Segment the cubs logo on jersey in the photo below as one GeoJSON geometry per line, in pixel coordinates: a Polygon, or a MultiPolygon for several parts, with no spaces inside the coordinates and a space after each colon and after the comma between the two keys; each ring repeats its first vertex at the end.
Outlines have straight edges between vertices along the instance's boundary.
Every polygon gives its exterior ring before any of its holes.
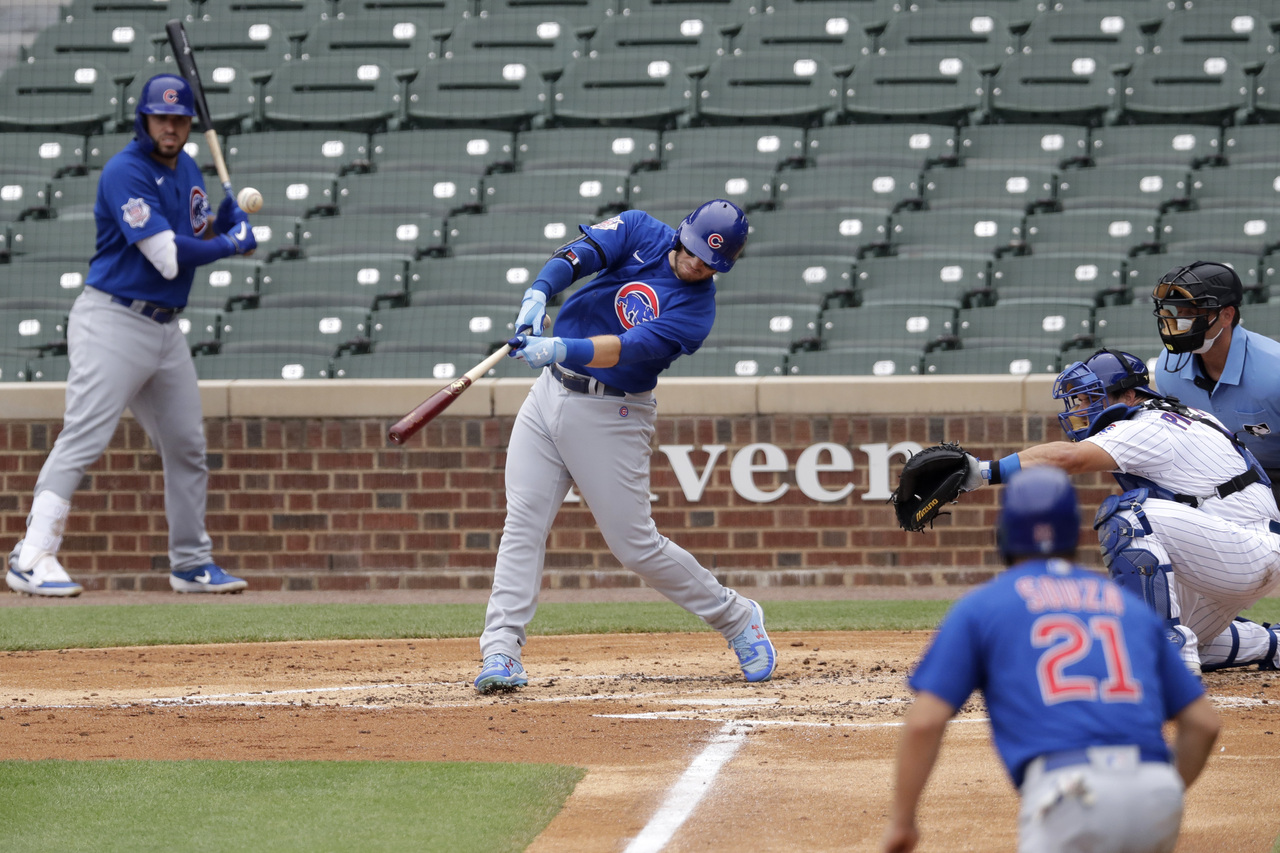
{"type": "Polygon", "coordinates": [[[630,329],[642,323],[656,319],[660,312],[659,298],[653,287],[643,282],[631,282],[620,288],[615,295],[614,303],[617,316],[624,329],[630,329]]]}
{"type": "Polygon", "coordinates": [[[151,217],[151,208],[143,198],[130,198],[121,207],[123,221],[132,228],[139,229],[145,226],[151,217]]]}
{"type": "Polygon", "coordinates": [[[197,186],[192,186],[189,202],[192,231],[195,236],[202,236],[208,226],[211,209],[205,191],[197,186]]]}

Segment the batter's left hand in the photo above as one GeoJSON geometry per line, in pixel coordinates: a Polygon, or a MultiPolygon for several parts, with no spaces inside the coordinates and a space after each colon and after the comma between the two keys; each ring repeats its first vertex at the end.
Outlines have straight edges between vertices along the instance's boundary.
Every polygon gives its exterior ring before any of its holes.
{"type": "Polygon", "coordinates": [[[508,356],[524,360],[532,368],[541,368],[553,363],[561,362],[566,358],[567,350],[564,341],[558,337],[543,338],[520,334],[509,340],[508,344],[512,349],[508,356]]]}
{"type": "Polygon", "coordinates": [[[231,232],[240,221],[248,221],[248,216],[239,206],[234,198],[227,195],[220,204],[214,224],[214,232],[218,234],[226,234],[231,232]]]}

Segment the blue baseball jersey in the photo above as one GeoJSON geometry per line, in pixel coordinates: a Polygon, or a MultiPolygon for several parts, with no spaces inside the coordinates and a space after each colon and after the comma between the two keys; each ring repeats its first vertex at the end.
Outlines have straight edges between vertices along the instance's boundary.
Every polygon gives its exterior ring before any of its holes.
{"type": "Polygon", "coordinates": [[[1060,559],[1035,559],[1020,563],[955,603],[909,681],[912,690],[931,692],[958,710],[976,688],[984,693],[997,750],[1016,786],[1020,786],[1027,763],[1041,754],[1108,745],[1137,745],[1145,755],[1169,758],[1161,726],[1204,692],[1200,682],[1188,672],[1152,610],[1141,600],[1096,573],[1060,559]]]}
{"type": "Polygon", "coordinates": [[[1197,357],[1185,358],[1186,363],[1179,372],[1171,370],[1180,356],[1165,351],[1159,358],[1155,377],[1156,385],[1161,394],[1175,397],[1188,406],[1212,413],[1250,451],[1265,469],[1280,469],[1280,343],[1238,325],[1233,331],[1227,358],[1221,377],[1211,392],[1195,385],[1197,377],[1206,382],[1197,357]]]}
{"type": "Polygon", "coordinates": [[[591,368],[566,361],[565,368],[591,376],[604,383],[635,394],[655,388],[658,375],[680,355],[695,353],[710,332],[715,318],[715,286],[712,278],[695,284],[678,279],[667,257],[674,244],[675,229],[642,211],[632,210],[580,230],[600,247],[606,264],[595,278],[579,287],[564,304],[555,319],[554,335],[578,339],[599,335],[616,335],[622,339],[624,355],[630,347],[659,352],[670,352],[669,356],[644,359],[607,368],[591,368]]]}
{"type": "Polygon", "coordinates": [[[195,268],[180,268],[174,280],[166,280],[134,244],[144,238],[170,229],[178,236],[204,238],[214,225],[201,171],[193,159],[183,151],[179,153],[176,168],[171,169],[153,159],[139,147],[134,140],[106,162],[99,181],[94,211],[97,228],[96,251],[91,261],[86,284],[100,290],[129,299],[140,299],[171,307],[186,306],[194,276],[195,268]]]}

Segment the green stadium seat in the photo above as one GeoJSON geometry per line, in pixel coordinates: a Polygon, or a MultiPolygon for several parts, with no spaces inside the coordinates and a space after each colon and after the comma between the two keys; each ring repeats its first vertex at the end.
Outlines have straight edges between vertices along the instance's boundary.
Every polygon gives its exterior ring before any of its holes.
{"type": "Polygon", "coordinates": [[[378,353],[420,351],[472,352],[487,353],[506,342],[514,333],[514,320],[517,306],[504,301],[499,304],[464,304],[415,306],[375,312],[372,318],[372,339],[374,351],[378,353]]]}
{"type": "Polygon", "coordinates": [[[189,305],[175,322],[178,328],[183,334],[192,352],[199,352],[216,345],[221,325],[222,310],[218,308],[193,307],[189,305]]]}
{"type": "Polygon", "coordinates": [[[1160,240],[1166,252],[1204,255],[1222,252],[1238,252],[1261,257],[1280,245],[1280,211],[1273,207],[1223,208],[1201,211],[1177,211],[1166,214],[1160,221],[1160,240]]]}
{"type": "Polygon", "coordinates": [[[806,303],[821,308],[828,304],[843,304],[852,299],[855,287],[849,259],[837,256],[778,256],[774,257],[751,257],[736,265],[730,272],[716,275],[716,302],[721,306],[736,304],[793,304],[806,303]]]}
{"type": "Polygon", "coordinates": [[[976,62],[961,54],[921,48],[873,55],[858,62],[845,86],[844,113],[854,122],[885,121],[959,124],[982,112],[984,85],[976,62]]]}
{"type": "Polygon", "coordinates": [[[522,63],[547,75],[556,75],[564,69],[566,63],[583,55],[574,28],[565,22],[547,16],[538,11],[480,17],[462,18],[452,29],[443,46],[443,59],[491,57],[505,63],[522,63]]]}
{"type": "Polygon", "coordinates": [[[463,128],[457,129],[438,128],[430,130],[415,130],[373,134],[371,142],[373,164],[377,172],[419,172],[432,171],[461,172],[480,175],[493,171],[504,171],[511,168],[514,160],[514,134],[504,131],[463,128]]]}
{"type": "Polygon", "coordinates": [[[714,325],[703,346],[714,348],[741,347],[765,349],[771,348],[785,353],[807,341],[817,341],[819,309],[811,303],[794,303],[790,304],[734,304],[718,306],[714,325]]]}
{"type": "Polygon", "coordinates": [[[391,258],[315,258],[304,260],[279,262],[263,265],[259,274],[257,308],[314,307],[342,307],[359,309],[366,312],[376,309],[380,304],[401,301],[405,298],[407,278],[406,264],[403,260],[391,258]]]}
{"type": "Polygon", "coordinates": [[[1265,258],[1261,264],[1258,255],[1250,253],[1239,253],[1216,251],[1209,258],[1193,252],[1183,252],[1135,256],[1126,262],[1125,276],[1127,288],[1134,301],[1150,305],[1152,292],[1156,284],[1165,273],[1180,266],[1187,266],[1197,260],[1210,260],[1233,267],[1243,284],[1245,302],[1266,301],[1267,286],[1262,282],[1272,280],[1271,276],[1264,276],[1265,258]]]}
{"type": "Polygon", "coordinates": [[[719,29],[730,22],[714,17],[700,17],[681,8],[656,6],[634,15],[614,15],[601,19],[589,39],[588,54],[591,58],[634,56],[642,58],[657,56],[668,59],[678,68],[706,64],[727,53],[719,29]]]}
{"type": "Polygon", "coordinates": [[[137,20],[111,15],[104,18],[87,17],[71,22],[64,22],[41,30],[26,53],[30,61],[37,65],[50,61],[58,62],[69,61],[98,66],[114,76],[129,75],[147,64],[151,54],[150,32],[148,26],[137,20]]]}
{"type": "Polygon", "coordinates": [[[38,64],[19,65],[8,69],[0,78],[0,130],[54,131],[61,133],[99,133],[115,122],[119,108],[119,97],[111,75],[106,68],[79,61],[46,59],[38,64]]]}
{"type": "Polygon", "coordinates": [[[1050,14],[1038,15],[1031,20],[1020,40],[1023,53],[1036,53],[1047,50],[1067,50],[1090,56],[1099,62],[1112,65],[1131,62],[1148,52],[1148,41],[1143,31],[1141,21],[1106,3],[1078,3],[1050,14]]]}
{"type": "MultiPolygon", "coordinates": [[[[248,69],[241,66],[219,63],[200,67],[211,119],[221,136],[252,128],[256,120],[257,100],[257,88],[248,69]]],[[[165,67],[152,66],[141,69],[126,88],[123,109],[123,122],[126,127],[132,127],[143,84],[157,73],[177,73],[173,65],[165,67]]],[[[196,118],[190,139],[200,150],[204,150],[203,128],[196,118]]],[[[197,157],[201,161],[211,165],[212,161],[197,157]]]]}
{"type": "MultiPolygon", "coordinates": [[[[309,30],[300,52],[300,58],[305,60],[332,55],[369,55],[376,52],[379,61],[394,69],[415,68],[425,61],[439,59],[439,44],[429,24],[403,15],[378,14],[366,17],[358,14],[350,17],[332,18],[321,21],[309,30]]],[[[452,23],[436,19],[436,27],[447,26],[452,23]]]]}
{"type": "Polygon", "coordinates": [[[11,223],[9,230],[9,249],[15,260],[20,256],[27,260],[50,260],[87,262],[96,252],[96,228],[86,226],[84,221],[56,220],[27,220],[11,223]]]}
{"type": "Polygon", "coordinates": [[[919,204],[921,194],[920,172],[910,167],[852,166],[831,166],[784,171],[777,174],[775,196],[779,207],[795,210],[809,208],[872,212],[885,217],[901,207],[919,204]]]}
{"type": "Polygon", "coordinates": [[[87,258],[82,261],[19,261],[7,264],[0,264],[0,309],[42,309],[67,312],[75,298],[82,292],[89,266],[87,258]]]}
{"type": "Polygon", "coordinates": [[[269,214],[261,212],[251,215],[250,219],[257,246],[254,256],[260,260],[267,260],[278,255],[289,255],[296,252],[300,236],[299,221],[296,217],[288,215],[269,214]]]}
{"type": "Polygon", "coordinates": [[[823,4],[798,4],[780,9],[772,13],[752,15],[743,21],[741,28],[732,38],[732,52],[736,54],[750,54],[772,50],[799,51],[820,56],[834,66],[848,65],[872,53],[873,39],[866,33],[861,22],[845,10],[814,8],[823,4]]]}
{"type": "Polygon", "coordinates": [[[27,362],[27,381],[40,382],[65,382],[69,376],[70,368],[69,358],[65,353],[61,354],[51,352],[30,358],[27,362]]]}
{"type": "MultiPolygon", "coordinates": [[[[374,352],[361,354],[346,353],[332,361],[333,378],[360,379],[392,378],[407,379],[426,378],[447,381],[457,378],[486,356],[485,350],[464,354],[455,350],[425,350],[415,351],[374,352]]],[[[527,373],[533,374],[521,361],[520,366],[527,373]]]]}
{"type": "Polygon", "coordinates": [[[567,23],[575,29],[597,24],[612,15],[614,6],[613,0],[479,0],[478,6],[480,14],[489,16],[506,15],[512,13],[538,13],[567,23]]]}
{"type": "Polygon", "coordinates": [[[85,159],[86,144],[85,136],[49,131],[45,132],[14,132],[0,133],[0,161],[5,164],[6,181],[15,176],[38,177],[48,179],[70,174],[82,173],[86,170],[85,159]]]}
{"type": "Polygon", "coordinates": [[[773,201],[773,171],[768,169],[732,167],[707,167],[700,169],[683,169],[642,172],[631,175],[628,198],[631,206],[645,210],[658,216],[663,212],[687,214],[709,199],[725,198],[747,211],[773,201]]]}
{"type": "Polygon", "coordinates": [[[199,354],[193,360],[198,378],[204,380],[266,380],[271,379],[290,380],[329,379],[330,360],[327,356],[308,353],[253,352],[240,353],[199,354]]]}
{"type": "Polygon", "coordinates": [[[960,310],[957,316],[957,334],[963,348],[1017,344],[1064,349],[1078,345],[1089,345],[1093,331],[1093,301],[1089,299],[1052,298],[1002,299],[994,306],[960,310]]]}
{"type": "Polygon", "coordinates": [[[910,347],[894,346],[878,346],[869,348],[848,348],[832,350],[805,351],[789,354],[787,361],[787,374],[795,376],[894,376],[917,375],[921,372],[922,350],[910,347]]]}
{"type": "Polygon", "coordinates": [[[1271,302],[1264,304],[1247,306],[1242,314],[1249,329],[1275,339],[1280,338],[1280,303],[1271,302]]]}
{"type": "Polygon", "coordinates": [[[618,212],[627,207],[628,173],[621,170],[579,168],[581,169],[546,170],[527,173],[495,174],[485,178],[482,194],[483,207],[489,212],[551,212],[567,209],[594,209],[596,217],[618,212]]]}
{"type": "Polygon", "coordinates": [[[1091,135],[1089,155],[1096,166],[1136,165],[1198,168],[1216,161],[1220,154],[1219,127],[1173,123],[1153,125],[1123,125],[1095,128],[1091,135]]]}
{"type": "Polygon", "coordinates": [[[1023,243],[1023,215],[1017,211],[989,211],[943,210],[939,211],[904,211],[893,218],[888,242],[893,253],[901,257],[937,256],[977,260],[1015,251],[1023,243]]]}
{"type": "Polygon", "coordinates": [[[555,128],[522,132],[515,144],[517,162],[521,171],[561,170],[572,168],[617,170],[628,172],[657,166],[661,155],[661,141],[657,131],[631,127],[609,128],[585,128],[555,128]]]}
{"type": "Polygon", "coordinates": [[[531,285],[546,262],[547,255],[505,255],[492,257],[481,255],[447,258],[425,258],[412,265],[409,271],[408,285],[411,305],[427,305],[435,301],[454,304],[467,299],[487,304],[497,304],[505,301],[512,306],[513,317],[526,289],[531,285]]]}
{"type": "Polygon", "coordinates": [[[817,166],[900,166],[921,170],[936,163],[954,162],[957,153],[955,128],[947,125],[907,123],[882,125],[868,124],[814,128],[808,132],[808,156],[817,166]]]}
{"type": "Polygon", "coordinates": [[[926,6],[911,14],[890,16],[883,30],[876,38],[876,48],[882,55],[904,51],[928,51],[937,56],[963,55],[980,67],[996,66],[1017,53],[1017,40],[1009,29],[1009,23],[993,9],[994,4],[974,4],[972,8],[951,8],[949,3],[930,7],[926,6]]]}
{"type": "Polygon", "coordinates": [[[1253,80],[1254,94],[1252,107],[1256,116],[1263,121],[1274,123],[1280,119],[1280,58],[1272,58],[1266,62],[1253,80]]]}
{"type": "Polygon", "coordinates": [[[1032,20],[1038,16],[1062,6],[1061,1],[1055,4],[1049,0],[912,0],[902,4],[904,12],[940,9],[961,10],[969,10],[973,13],[986,13],[998,15],[1012,27],[1021,30],[1032,20]]]}
{"type": "Polygon", "coordinates": [[[1163,123],[1173,121],[1220,125],[1243,113],[1250,99],[1250,83],[1239,62],[1227,56],[1199,51],[1169,51],[1139,58],[1124,79],[1123,118],[1130,123],[1163,123]]]}
{"type": "Polygon", "coordinates": [[[7,175],[0,178],[0,223],[15,221],[31,216],[36,216],[49,213],[51,200],[50,183],[46,178],[27,175],[7,175]]]}
{"type": "MultiPolygon", "coordinates": [[[[264,199],[263,210],[273,215],[286,215],[300,218],[331,213],[337,201],[334,176],[330,173],[288,172],[280,174],[259,173],[252,176],[252,185],[260,191],[264,199]]],[[[211,198],[211,205],[216,209],[221,200],[220,191],[217,198],[211,198]]]]}
{"type": "Polygon", "coordinates": [[[421,256],[443,251],[445,228],[443,218],[424,214],[362,214],[306,219],[298,227],[298,247],[302,255],[308,258],[345,256],[362,257],[390,256],[409,261],[421,256]]]}
{"type": "MultiPolygon", "coordinates": [[[[63,220],[93,220],[98,184],[97,176],[91,177],[72,177],[54,180],[49,185],[47,201],[57,218],[63,220]]],[[[3,190],[0,190],[0,204],[3,199],[3,190]]]]}
{"type": "Polygon", "coordinates": [[[1146,357],[1162,348],[1151,299],[1137,299],[1129,304],[1103,307],[1096,310],[1094,332],[1096,345],[1133,353],[1146,357]]]}
{"type": "Polygon", "coordinates": [[[67,327],[67,311],[55,309],[8,308],[0,310],[0,351],[33,357],[38,353],[51,349],[65,351],[67,327]]]}
{"type": "Polygon", "coordinates": [[[697,118],[699,122],[713,124],[754,124],[769,122],[805,127],[834,122],[840,106],[840,81],[834,74],[830,64],[818,54],[795,51],[758,51],[750,55],[724,56],[715,61],[698,83],[697,118]]]}
{"type": "Polygon", "coordinates": [[[705,20],[711,20],[725,26],[741,23],[751,14],[753,8],[758,8],[758,0],[616,0],[614,14],[618,16],[641,17],[655,13],[671,11],[705,20]]]}
{"type": "Polygon", "coordinates": [[[621,126],[659,130],[681,122],[694,106],[694,90],[681,62],[667,56],[628,52],[624,54],[581,58],[570,62],[557,82],[551,109],[554,122],[562,126],[621,126]]]}
{"type": "Polygon", "coordinates": [[[273,20],[284,26],[288,34],[294,38],[302,38],[311,27],[320,20],[328,8],[328,0],[199,0],[198,16],[200,21],[221,21],[227,19],[256,20],[273,20]]]}
{"type": "Polygon", "coordinates": [[[1225,207],[1256,206],[1263,207],[1280,207],[1280,163],[1269,165],[1261,164],[1199,170],[1191,174],[1191,185],[1190,194],[1197,208],[1204,210],[1225,207]]]}
{"type": "Polygon", "coordinates": [[[339,54],[308,61],[286,63],[275,72],[263,91],[263,120],[267,129],[338,129],[374,132],[394,128],[398,122],[402,104],[399,84],[388,65],[339,54]]]}
{"type": "Polygon", "coordinates": [[[86,19],[104,19],[118,21],[138,22],[147,32],[158,33],[163,32],[165,23],[170,19],[186,17],[193,7],[187,0],[73,0],[64,7],[63,21],[77,22],[86,19]]]}
{"type": "Polygon", "coordinates": [[[1036,213],[1026,217],[1026,242],[1033,254],[1091,252],[1117,257],[1125,257],[1153,249],[1158,243],[1156,224],[1158,214],[1150,210],[1130,209],[1073,210],[1056,213],[1036,213]]]}
{"type": "Polygon", "coordinates": [[[326,130],[297,130],[293,131],[273,131],[235,135],[221,141],[229,171],[237,177],[237,184],[245,184],[244,177],[250,174],[300,172],[327,173],[335,177],[367,167],[370,160],[370,142],[365,134],[346,131],[326,130]]]}
{"type": "Polygon", "coordinates": [[[1005,61],[990,81],[990,109],[994,118],[1002,122],[1035,123],[1064,123],[1093,126],[1101,125],[1116,108],[1118,95],[1115,82],[1106,62],[1097,60],[1084,51],[1058,49],[1017,55],[1005,61]]]}
{"type": "Polygon", "coordinates": [[[935,349],[925,355],[922,370],[923,375],[1007,375],[1022,376],[1038,374],[1057,375],[1060,369],[1060,355],[1056,347],[1018,346],[966,347],[953,350],[935,349]]]}
{"type": "Polygon", "coordinates": [[[517,213],[498,213],[453,217],[448,222],[446,245],[452,255],[479,255],[494,254],[539,255],[546,258],[562,245],[580,235],[578,225],[600,221],[591,211],[567,211],[539,214],[517,213]]]}
{"type": "Polygon", "coordinates": [[[308,354],[327,358],[356,341],[369,338],[370,324],[368,310],[330,306],[318,307],[282,307],[232,311],[222,315],[221,321],[219,354],[246,353],[288,353],[293,355],[308,354]]]}
{"type": "Polygon", "coordinates": [[[1276,55],[1277,47],[1273,30],[1275,7],[1265,8],[1265,4],[1241,2],[1218,2],[1196,5],[1166,17],[1152,37],[1152,52],[1159,53],[1190,51],[1206,55],[1225,55],[1240,63],[1264,62],[1276,55]]]}
{"type": "Polygon", "coordinates": [[[989,167],[967,166],[963,168],[938,168],[927,170],[922,177],[923,199],[927,208],[934,211],[958,209],[975,210],[1001,210],[1027,212],[1054,204],[1055,192],[1055,170],[1048,168],[1019,165],[1003,167],[989,167]]]}
{"type": "MultiPolygon", "coordinates": [[[[346,18],[370,19],[386,19],[394,22],[414,22],[418,30],[436,31],[448,27],[466,15],[475,13],[475,4],[470,0],[340,0],[336,10],[346,18]]],[[[321,13],[321,18],[326,17],[329,13],[321,13]]]]}
{"type": "Polygon", "coordinates": [[[1180,167],[1156,167],[1145,165],[1119,165],[1066,170],[1058,175],[1057,200],[1062,210],[1107,209],[1145,209],[1159,211],[1187,204],[1190,187],[1187,170],[1180,167]]]}
{"type": "Polygon", "coordinates": [[[407,214],[443,217],[452,213],[478,210],[482,199],[479,175],[465,172],[452,173],[436,172],[410,176],[395,172],[380,172],[372,174],[350,174],[340,179],[337,195],[338,208],[345,217],[354,214],[407,214]]]}
{"type": "MultiPolygon", "coordinates": [[[[232,300],[257,294],[259,270],[258,253],[251,257],[238,256],[226,258],[198,267],[195,273],[187,307],[220,310],[226,309],[232,300]]],[[[265,250],[261,255],[266,258],[265,250]]]]}
{"type": "Polygon", "coordinates": [[[1055,124],[999,124],[962,127],[958,147],[959,160],[966,166],[991,167],[1023,166],[1034,167],[1059,168],[1084,162],[1089,156],[1089,130],[1083,126],[1055,124]]]}
{"type": "Polygon", "coordinates": [[[753,349],[748,347],[702,347],[695,354],[679,357],[662,373],[662,377],[754,378],[764,376],[785,376],[786,353],[770,348],[753,349]]]}
{"type": "MultiPolygon", "coordinates": [[[[191,46],[203,83],[207,84],[217,68],[230,67],[242,69],[250,75],[265,75],[298,58],[288,26],[272,16],[237,15],[207,21],[197,20],[185,25],[191,46]]],[[[154,56],[158,68],[170,73],[177,73],[169,42],[164,38],[156,42],[154,56]]]]}
{"type": "Polygon", "coordinates": [[[26,356],[18,353],[0,352],[0,383],[25,382],[29,380],[30,373],[28,360],[26,356]]]}
{"type": "Polygon", "coordinates": [[[408,88],[408,120],[414,127],[481,127],[512,131],[526,127],[536,118],[543,117],[548,108],[548,93],[539,69],[526,63],[482,56],[425,64],[408,88]]]}
{"type": "Polygon", "coordinates": [[[996,301],[1006,300],[1063,298],[1089,301],[1097,306],[1128,301],[1127,279],[1122,260],[1112,255],[1096,255],[1085,252],[1077,254],[1008,256],[992,262],[991,283],[996,301]]]}
{"type": "Polygon", "coordinates": [[[974,304],[982,304],[988,299],[990,283],[987,259],[957,258],[908,258],[884,257],[859,260],[855,272],[857,302],[862,306],[936,306],[954,310],[974,304]]]}
{"type": "Polygon", "coordinates": [[[1280,126],[1272,125],[1250,125],[1224,128],[1221,153],[1229,165],[1247,165],[1257,163],[1280,164],[1280,126]]]}
{"type": "Polygon", "coordinates": [[[883,27],[889,18],[900,11],[900,7],[904,5],[896,0],[767,0],[753,5],[750,9],[752,14],[766,14],[786,11],[790,9],[815,10],[828,10],[825,14],[844,14],[861,22],[864,29],[871,30],[883,27]]]}
{"type": "MultiPolygon", "coordinates": [[[[133,138],[133,131],[119,132],[89,136],[85,143],[85,159],[86,165],[91,173],[100,171],[109,159],[124,148],[133,138]]],[[[198,150],[202,148],[199,144],[204,138],[190,139],[188,145],[196,142],[198,150]]]]}
{"type": "Polygon", "coordinates": [[[824,255],[848,258],[850,262],[873,246],[884,245],[887,238],[887,222],[882,216],[865,214],[810,210],[793,211],[785,210],[754,213],[749,217],[749,235],[745,251],[745,257],[784,255],[824,255]]]}
{"type": "Polygon", "coordinates": [[[777,125],[757,125],[759,126],[680,128],[664,132],[661,141],[662,163],[665,168],[703,168],[711,166],[760,167],[772,169],[804,164],[806,147],[804,129],[777,125]]]}
{"type": "Polygon", "coordinates": [[[873,305],[867,306],[829,309],[823,312],[821,320],[821,339],[825,350],[866,350],[872,347],[895,347],[913,350],[920,353],[955,335],[955,311],[949,308],[924,305],[873,305]]]}

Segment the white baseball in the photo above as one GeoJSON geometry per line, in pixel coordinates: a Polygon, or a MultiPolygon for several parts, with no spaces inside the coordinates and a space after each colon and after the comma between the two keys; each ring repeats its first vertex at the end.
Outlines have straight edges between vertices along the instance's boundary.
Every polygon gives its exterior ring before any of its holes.
{"type": "Polygon", "coordinates": [[[263,202],[263,196],[256,188],[248,187],[244,187],[237,193],[237,202],[240,208],[246,213],[252,214],[257,212],[262,208],[263,202]]]}

